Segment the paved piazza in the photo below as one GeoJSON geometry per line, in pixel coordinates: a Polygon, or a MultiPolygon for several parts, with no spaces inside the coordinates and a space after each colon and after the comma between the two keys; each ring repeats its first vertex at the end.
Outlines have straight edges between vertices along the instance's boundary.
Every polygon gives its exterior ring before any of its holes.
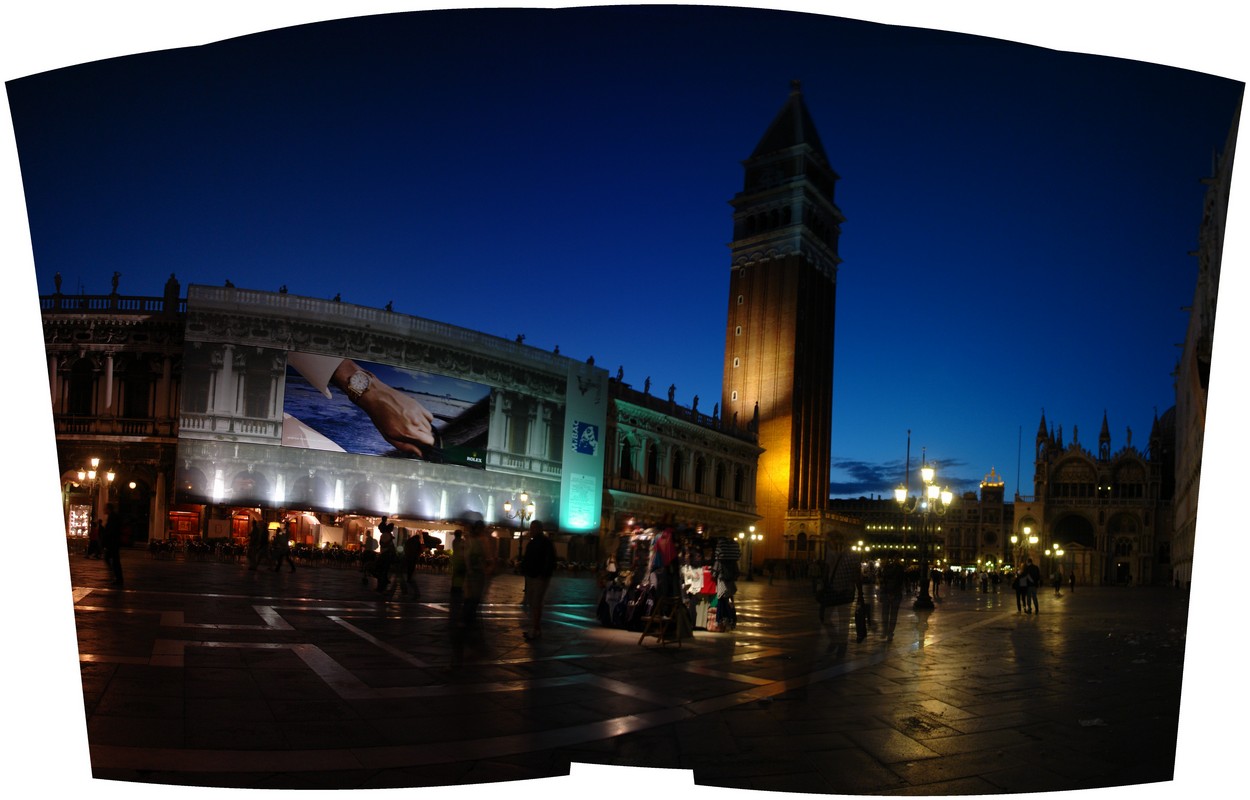
{"type": "Polygon", "coordinates": [[[521,579],[501,574],[492,585],[482,634],[460,642],[449,635],[446,575],[420,573],[421,598],[380,602],[352,570],[322,566],[277,573],[221,561],[157,560],[133,550],[125,553],[126,589],[109,588],[103,562],[71,556],[70,568],[92,773],[97,779],[224,787],[328,789],[461,785],[564,775],[579,764],[690,769],[697,785],[832,794],[975,794],[1075,789],[1171,780],[1173,771],[1187,615],[1186,593],[1171,589],[1080,587],[1057,598],[1045,591],[1037,617],[1017,613],[1013,595],[944,589],[937,611],[917,615],[905,602],[893,643],[874,631],[859,644],[840,619],[821,625],[805,582],[741,582],[735,632],[698,632],[680,644],[639,643],[639,633],[604,628],[595,620],[598,586],[589,575],[558,575],[550,592],[546,633],[538,643],[524,642],[521,579]]]}

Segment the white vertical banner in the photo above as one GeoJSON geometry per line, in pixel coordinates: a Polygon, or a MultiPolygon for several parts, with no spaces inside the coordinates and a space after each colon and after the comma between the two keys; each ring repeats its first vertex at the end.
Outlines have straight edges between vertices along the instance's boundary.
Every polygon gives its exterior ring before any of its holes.
{"type": "Polygon", "coordinates": [[[608,404],[607,371],[588,364],[571,361],[568,372],[567,397],[562,454],[560,509],[560,529],[569,532],[590,532],[598,530],[601,516],[604,469],[604,442],[608,404]]]}

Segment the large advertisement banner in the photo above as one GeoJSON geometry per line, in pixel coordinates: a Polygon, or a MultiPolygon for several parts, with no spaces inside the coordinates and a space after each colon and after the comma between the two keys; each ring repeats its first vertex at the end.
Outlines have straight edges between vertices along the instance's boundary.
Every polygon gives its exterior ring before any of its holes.
{"type": "Polygon", "coordinates": [[[293,352],[288,354],[283,403],[282,442],[283,446],[402,458],[414,458],[481,469],[486,467],[491,391],[489,386],[446,376],[373,362],[293,352]],[[348,375],[341,390],[332,388],[335,371],[348,375]]]}
{"type": "Polygon", "coordinates": [[[606,420],[606,371],[559,355],[478,332],[387,311],[286,294],[194,285],[188,291],[186,343],[182,371],[176,502],[233,506],[279,507],[337,514],[389,515],[416,520],[513,524],[504,507],[524,494],[534,503],[537,518],[568,532],[597,530],[600,521],[606,420]]]}

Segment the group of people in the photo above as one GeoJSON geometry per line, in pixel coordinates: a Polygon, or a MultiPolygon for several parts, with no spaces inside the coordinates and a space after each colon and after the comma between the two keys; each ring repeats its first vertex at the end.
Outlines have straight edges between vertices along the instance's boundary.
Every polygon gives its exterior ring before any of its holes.
{"type": "Polygon", "coordinates": [[[252,519],[247,551],[248,570],[256,571],[262,563],[272,563],[272,571],[279,571],[284,561],[292,573],[296,570],[294,561],[291,557],[291,538],[288,520],[284,520],[275,533],[271,544],[268,537],[268,527],[260,519],[252,519]]]}
{"type": "MultiPolygon", "coordinates": [[[[1027,558],[1025,563],[1018,571],[1012,582],[1012,586],[1016,593],[1017,611],[1022,611],[1027,614],[1040,613],[1040,607],[1038,603],[1038,589],[1042,582],[1041,571],[1031,558],[1027,558]]],[[[1058,585],[1056,585],[1056,594],[1058,591],[1058,585]]]]}
{"type": "MultiPolygon", "coordinates": [[[[490,545],[485,526],[481,520],[475,520],[468,528],[467,534],[459,530],[453,534],[449,566],[450,578],[450,621],[453,632],[478,629],[480,625],[480,610],[498,565],[497,555],[490,545]]],[[[541,639],[546,593],[558,562],[554,544],[546,533],[541,521],[533,520],[527,533],[520,565],[524,580],[524,602],[528,609],[528,629],[522,633],[525,639],[532,642],[541,639]]]]}
{"type": "Polygon", "coordinates": [[[819,607],[821,623],[831,626],[831,647],[836,649],[839,655],[845,651],[853,617],[857,642],[863,642],[868,636],[869,629],[877,628],[873,618],[873,582],[878,584],[877,598],[881,605],[880,634],[887,642],[893,640],[902,601],[909,588],[909,577],[902,561],[897,558],[885,560],[874,575],[863,570],[858,556],[846,553],[821,565],[814,583],[819,607]]]}

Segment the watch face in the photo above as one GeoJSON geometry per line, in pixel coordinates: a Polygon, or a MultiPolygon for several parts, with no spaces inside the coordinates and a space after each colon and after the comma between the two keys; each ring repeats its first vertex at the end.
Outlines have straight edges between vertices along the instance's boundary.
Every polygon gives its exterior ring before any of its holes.
{"type": "Polygon", "coordinates": [[[369,374],[363,371],[358,371],[351,376],[348,381],[348,389],[353,398],[359,398],[368,388],[370,384],[370,378],[369,374]]]}

